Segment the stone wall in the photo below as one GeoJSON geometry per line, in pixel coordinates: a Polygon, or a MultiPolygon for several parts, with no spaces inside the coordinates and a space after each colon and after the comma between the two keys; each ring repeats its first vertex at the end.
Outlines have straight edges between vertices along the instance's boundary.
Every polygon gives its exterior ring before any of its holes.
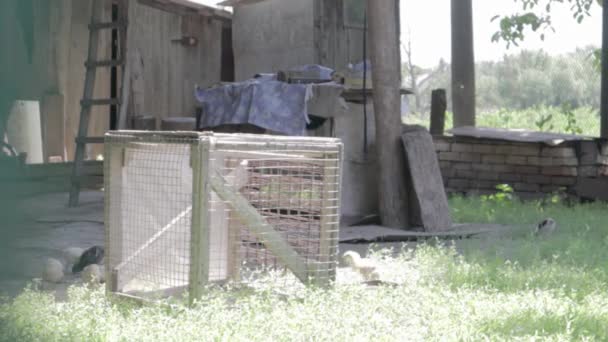
{"type": "Polygon", "coordinates": [[[566,142],[557,146],[551,146],[540,143],[525,143],[473,138],[441,136],[435,136],[434,141],[447,193],[491,193],[496,191],[495,187],[499,184],[509,184],[521,197],[537,197],[563,189],[573,192],[579,178],[595,178],[608,176],[608,142],[580,141],[566,142]]]}

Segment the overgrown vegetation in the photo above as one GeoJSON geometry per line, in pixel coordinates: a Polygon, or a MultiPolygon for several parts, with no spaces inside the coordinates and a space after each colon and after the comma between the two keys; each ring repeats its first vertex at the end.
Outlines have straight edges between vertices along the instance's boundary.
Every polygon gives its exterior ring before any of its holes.
{"type": "MultiPolygon", "coordinates": [[[[542,51],[523,51],[519,54],[504,56],[501,61],[491,62],[479,62],[476,66],[476,99],[478,125],[505,128],[520,128],[578,134],[581,130],[584,134],[597,135],[599,132],[600,74],[593,56],[595,47],[585,47],[564,55],[552,56],[542,51]]],[[[427,121],[430,110],[431,90],[439,88],[447,89],[448,109],[450,111],[450,65],[441,61],[437,66],[428,70],[414,67],[404,68],[404,83],[409,87],[416,83],[416,92],[410,100],[411,120],[427,121]]]]}
{"type": "MultiPolygon", "coordinates": [[[[582,107],[575,109],[570,109],[567,107],[553,107],[540,106],[521,110],[510,110],[502,109],[477,115],[477,126],[486,127],[517,129],[524,129],[538,131],[577,134],[592,136],[599,136],[599,119],[597,110],[587,107],[582,107]]],[[[425,115],[409,115],[404,118],[404,123],[429,126],[429,118],[425,115]]],[[[447,112],[445,129],[451,129],[453,125],[452,112],[447,112]]]]}
{"type": "Polygon", "coordinates": [[[49,295],[30,290],[0,306],[0,341],[156,341],[265,340],[293,341],[316,340],[348,341],[355,340],[398,340],[402,341],[463,340],[553,340],[608,340],[608,225],[608,204],[566,206],[558,197],[542,202],[519,202],[510,195],[509,187],[503,186],[496,195],[482,198],[451,198],[455,221],[514,224],[518,228],[455,244],[435,242],[407,246],[395,256],[387,250],[374,252],[372,256],[380,263],[382,279],[399,284],[395,286],[365,287],[354,283],[356,279],[351,271],[340,270],[335,288],[330,290],[306,289],[290,297],[270,291],[240,292],[211,289],[195,307],[156,305],[141,306],[107,300],[102,291],[73,287],[68,302],[58,303],[49,295]],[[533,224],[547,216],[555,218],[559,226],[555,235],[538,239],[530,234],[533,224]]]}

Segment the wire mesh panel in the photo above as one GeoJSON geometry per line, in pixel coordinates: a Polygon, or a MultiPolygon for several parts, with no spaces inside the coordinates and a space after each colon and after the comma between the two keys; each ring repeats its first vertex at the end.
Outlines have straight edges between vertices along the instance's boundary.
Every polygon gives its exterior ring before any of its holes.
{"type": "Polygon", "coordinates": [[[193,133],[120,132],[107,134],[106,181],[106,217],[108,237],[108,257],[109,290],[139,296],[152,294],[173,295],[187,289],[192,297],[197,297],[205,284],[234,282],[245,283],[267,282],[284,284],[329,284],[335,277],[339,219],[340,177],[342,146],[336,139],[193,133]]]}

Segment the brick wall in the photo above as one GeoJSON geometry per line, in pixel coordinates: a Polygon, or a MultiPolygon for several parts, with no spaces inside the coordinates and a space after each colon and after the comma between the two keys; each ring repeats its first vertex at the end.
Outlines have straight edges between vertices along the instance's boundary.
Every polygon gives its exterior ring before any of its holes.
{"type": "Polygon", "coordinates": [[[601,143],[593,141],[585,141],[567,142],[558,146],[550,146],[539,143],[523,143],[460,137],[435,136],[434,141],[447,193],[493,193],[497,184],[509,184],[523,197],[536,197],[565,188],[571,190],[577,183],[578,177],[594,178],[608,176],[608,143],[601,143]]]}

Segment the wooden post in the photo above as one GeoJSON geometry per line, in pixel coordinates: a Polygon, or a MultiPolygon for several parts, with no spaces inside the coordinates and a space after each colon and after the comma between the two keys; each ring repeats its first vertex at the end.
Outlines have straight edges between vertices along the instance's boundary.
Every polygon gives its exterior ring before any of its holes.
{"type": "Polygon", "coordinates": [[[454,127],[471,126],[475,126],[475,69],[472,8],[472,0],[451,0],[452,36],[452,98],[454,121],[454,127]]]}
{"type": "Polygon", "coordinates": [[[398,22],[394,13],[396,0],[367,0],[369,23],[369,36],[371,43],[370,57],[372,66],[373,94],[376,128],[376,140],[379,168],[378,182],[379,198],[379,213],[383,225],[390,227],[404,229],[409,226],[408,213],[405,160],[404,152],[401,142],[402,125],[400,111],[400,105],[401,67],[398,40],[398,22]]]}
{"type": "Polygon", "coordinates": [[[214,142],[210,139],[206,139],[200,143],[193,145],[191,151],[193,179],[193,189],[191,221],[191,232],[189,290],[189,297],[191,303],[202,296],[203,286],[208,283],[209,275],[209,234],[210,212],[210,194],[211,188],[209,183],[210,171],[209,158],[211,151],[214,147],[214,142]]]}
{"type": "Polygon", "coordinates": [[[602,46],[602,51],[601,90],[601,137],[608,140],[608,7],[608,0],[603,0],[603,5],[602,9],[603,13],[602,46]]]}
{"type": "Polygon", "coordinates": [[[445,89],[436,89],[432,91],[431,106],[430,133],[433,135],[443,135],[445,126],[445,117],[447,108],[447,104],[446,93],[445,89]]]}

